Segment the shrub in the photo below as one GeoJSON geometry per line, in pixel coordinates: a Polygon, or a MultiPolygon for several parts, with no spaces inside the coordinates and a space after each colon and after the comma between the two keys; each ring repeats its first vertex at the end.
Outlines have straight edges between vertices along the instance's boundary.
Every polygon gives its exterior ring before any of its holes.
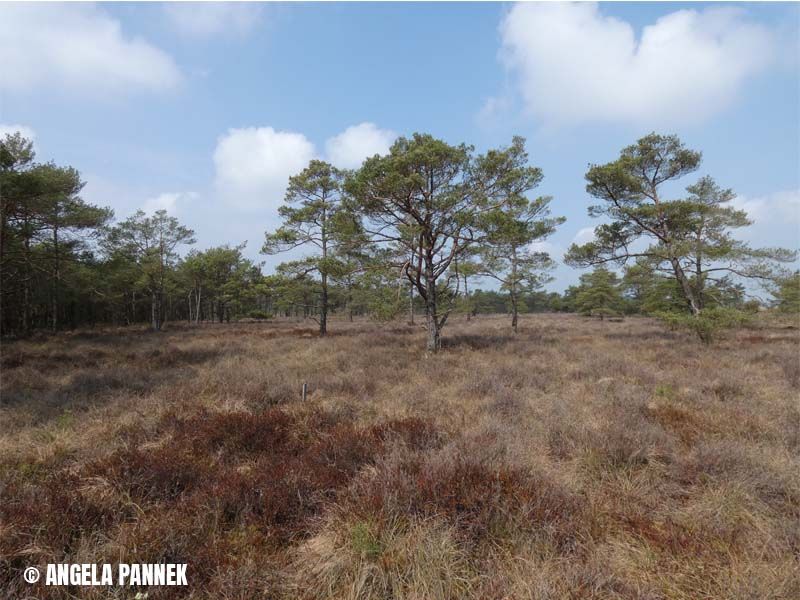
{"type": "Polygon", "coordinates": [[[172,500],[176,499],[200,483],[207,474],[209,466],[202,460],[202,456],[184,448],[161,447],[146,452],[135,448],[116,451],[108,459],[102,460],[88,466],[87,475],[91,477],[102,477],[112,482],[113,485],[138,502],[172,500]]]}
{"type": "Polygon", "coordinates": [[[581,505],[576,498],[554,482],[542,476],[503,464],[494,465],[476,455],[476,448],[470,453],[453,453],[443,449],[434,453],[402,452],[383,461],[356,481],[343,500],[345,509],[364,520],[385,521],[399,517],[424,519],[437,518],[451,525],[472,543],[505,537],[506,532],[513,528],[544,530],[550,531],[558,545],[568,544],[580,524],[581,505]]]}
{"type": "MultiPolygon", "coordinates": [[[[35,554],[56,562],[81,562],[76,559],[95,537],[113,535],[131,560],[149,562],[186,562],[205,566],[192,574],[194,586],[203,586],[218,573],[246,563],[248,555],[237,543],[269,554],[306,535],[311,523],[364,466],[374,465],[390,448],[399,447],[410,451],[438,447],[443,437],[431,424],[419,419],[397,419],[363,428],[328,412],[291,413],[275,408],[254,414],[243,412],[215,413],[204,411],[187,417],[169,413],[149,432],[130,436],[126,446],[101,459],[59,471],[51,464],[48,474],[32,468],[4,470],[0,482],[0,587],[11,585],[35,554]]],[[[354,529],[353,544],[372,557],[377,551],[366,530],[354,529]]],[[[166,590],[163,597],[181,596],[180,591],[166,590]]]]}
{"type": "Polygon", "coordinates": [[[131,516],[129,511],[117,506],[105,506],[80,492],[85,482],[75,474],[58,473],[48,476],[35,484],[16,479],[7,480],[0,485],[0,529],[4,532],[0,537],[0,589],[7,590],[11,597],[12,582],[20,575],[25,567],[76,552],[82,539],[98,531],[109,530],[115,524],[131,516]]]}
{"type": "Polygon", "coordinates": [[[721,331],[741,326],[748,322],[751,317],[746,313],[732,308],[718,307],[705,308],[699,315],[670,312],[659,312],[654,314],[672,329],[686,329],[696,334],[703,343],[710,344],[721,331]]]}

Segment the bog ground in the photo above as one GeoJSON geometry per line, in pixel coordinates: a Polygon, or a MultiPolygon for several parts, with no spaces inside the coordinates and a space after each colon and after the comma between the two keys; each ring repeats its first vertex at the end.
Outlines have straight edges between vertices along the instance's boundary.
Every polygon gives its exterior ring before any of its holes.
{"type": "Polygon", "coordinates": [[[522,317],[520,333],[512,335],[507,318],[455,319],[445,330],[444,350],[435,357],[423,352],[424,330],[400,324],[332,321],[329,338],[317,338],[313,322],[279,322],[191,327],[171,323],[165,332],[103,329],[3,344],[0,446],[0,595],[4,598],[133,598],[138,590],[31,586],[21,580],[24,567],[49,563],[188,562],[188,588],[149,588],[147,599],[166,598],[733,598],[799,598],[800,594],[800,330],[787,322],[768,320],[728,335],[710,347],[643,317],[603,323],[576,316],[538,315],[522,317]],[[308,383],[308,400],[300,402],[301,384],[308,383]]]}

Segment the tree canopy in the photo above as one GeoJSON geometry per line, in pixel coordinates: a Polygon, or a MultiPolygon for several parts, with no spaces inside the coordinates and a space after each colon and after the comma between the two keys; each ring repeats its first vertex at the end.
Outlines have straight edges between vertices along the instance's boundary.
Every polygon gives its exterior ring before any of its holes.
{"type": "Polygon", "coordinates": [[[425,303],[428,335],[427,349],[436,352],[441,346],[441,332],[459,296],[460,278],[455,268],[459,258],[465,257],[486,237],[483,228],[487,215],[522,197],[541,180],[541,170],[527,165],[523,138],[514,138],[510,146],[475,157],[473,148],[464,144],[454,146],[427,134],[415,134],[410,138],[401,137],[392,146],[388,154],[367,159],[359,170],[349,177],[346,187],[356,207],[365,217],[365,230],[375,242],[389,245],[395,249],[395,266],[414,288],[425,303]]]}
{"type": "Polygon", "coordinates": [[[542,290],[554,263],[542,244],[565,220],[551,214],[552,198],[532,195],[543,179],[542,170],[530,164],[523,138],[514,137],[509,145],[480,154],[466,144],[453,145],[425,133],[397,139],[386,155],[367,158],[359,169],[345,172],[317,159],[289,179],[278,227],[266,233],[261,251],[266,255],[294,252],[269,275],[262,274],[261,265],[245,256],[245,243],[193,249],[195,233],[168,211],[138,212],[113,224],[113,211],[86,202],[81,196],[84,183],[77,168],[37,161],[32,142],[17,133],[0,139],[0,334],[24,336],[39,328],[58,329],[96,323],[147,323],[157,331],[168,321],[184,320],[194,324],[280,316],[317,319],[321,336],[327,333],[329,314],[365,315],[381,321],[424,314],[428,351],[440,349],[442,329],[452,314],[507,313],[516,332],[519,313],[538,311],[576,311],[603,316],[620,312],[657,315],[675,326],[687,326],[709,342],[717,328],[739,323],[759,305],[748,299],[746,281],[767,282],[778,310],[798,313],[798,273],[788,274],[781,264],[796,258],[796,253],[778,248],[754,249],[736,236],[751,221],[733,205],[734,194],[706,175],[690,183],[679,197],[667,197],[667,190],[700,167],[701,153],[685,148],[677,137],[650,134],[622,151],[616,161],[588,168],[586,191],[600,202],[588,208],[590,215],[603,219],[590,243],[570,247],[565,260],[574,267],[596,267],[562,294],[542,290]],[[625,266],[623,279],[607,267],[625,266]]]}
{"type": "Polygon", "coordinates": [[[663,192],[663,186],[696,171],[701,163],[701,153],[686,148],[677,136],[651,133],[623,150],[617,160],[601,165],[592,165],[586,174],[587,192],[602,202],[589,207],[589,215],[608,220],[595,228],[595,240],[582,245],[571,245],[565,258],[567,264],[582,267],[613,263],[621,265],[633,260],[645,263],[654,271],[667,274],[675,280],[688,311],[697,316],[704,309],[708,282],[719,282],[725,275],[769,281],[776,277],[776,264],[796,259],[796,253],[778,248],[753,249],[747,244],[734,238],[733,231],[750,224],[746,214],[729,205],[735,194],[730,190],[721,188],[708,176],[687,187],[688,197],[667,200],[663,192]]]}

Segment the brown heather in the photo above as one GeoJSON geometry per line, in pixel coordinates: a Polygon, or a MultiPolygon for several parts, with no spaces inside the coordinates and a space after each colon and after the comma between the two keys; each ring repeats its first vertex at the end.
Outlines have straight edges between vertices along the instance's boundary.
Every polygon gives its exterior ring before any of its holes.
{"type": "Polygon", "coordinates": [[[333,321],[329,338],[318,338],[305,323],[174,326],[161,333],[105,329],[3,344],[0,449],[0,598],[133,598],[138,590],[149,598],[246,599],[512,599],[791,599],[800,598],[800,339],[796,324],[765,319],[753,328],[732,333],[711,348],[644,318],[615,323],[591,321],[575,316],[538,315],[522,318],[520,333],[512,335],[506,318],[480,318],[450,324],[439,356],[424,354],[424,331],[414,327],[333,321]],[[24,567],[49,563],[159,562],[188,562],[189,588],[50,588],[21,581],[24,567]],[[299,401],[302,383],[308,383],[308,401],[299,401]]]}

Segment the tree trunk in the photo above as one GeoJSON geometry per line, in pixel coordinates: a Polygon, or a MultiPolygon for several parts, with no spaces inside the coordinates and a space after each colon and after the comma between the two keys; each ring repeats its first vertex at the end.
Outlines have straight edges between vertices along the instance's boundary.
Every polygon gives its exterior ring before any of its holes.
{"type": "Polygon", "coordinates": [[[438,317],[437,310],[437,296],[435,286],[435,280],[433,276],[433,267],[429,261],[426,267],[426,290],[427,294],[426,305],[427,342],[426,349],[431,352],[438,352],[441,347],[441,341],[440,332],[441,324],[438,317]]]}
{"type": "Polygon", "coordinates": [[[705,306],[705,283],[702,268],[702,262],[701,241],[698,236],[695,264],[696,290],[696,300],[698,304],[698,307],[701,311],[705,306]]]}
{"type": "Polygon", "coordinates": [[[199,324],[200,320],[201,312],[201,294],[202,290],[201,287],[198,287],[196,293],[196,303],[195,320],[195,324],[199,324]]]}
{"type": "Polygon", "coordinates": [[[160,325],[158,315],[158,309],[157,294],[154,290],[151,295],[151,326],[154,331],[159,331],[160,325]]]}
{"type": "Polygon", "coordinates": [[[471,321],[472,312],[472,308],[470,304],[468,288],[468,277],[466,273],[464,275],[464,292],[465,302],[467,310],[467,321],[471,321]]]}
{"type": "Polygon", "coordinates": [[[349,322],[353,322],[354,314],[352,304],[353,300],[352,287],[352,282],[348,276],[347,291],[347,305],[349,322]]]}
{"type": "Polygon", "coordinates": [[[518,333],[518,314],[517,297],[516,292],[512,290],[511,294],[512,312],[512,326],[514,333],[518,333]]]}
{"type": "Polygon", "coordinates": [[[701,311],[701,307],[695,296],[694,292],[677,258],[670,260],[676,278],[680,286],[686,301],[690,310],[694,316],[698,316],[701,311]]]}
{"type": "Polygon", "coordinates": [[[30,325],[30,286],[31,270],[30,247],[30,237],[28,227],[28,219],[26,215],[24,223],[24,231],[25,239],[24,244],[25,270],[23,288],[22,332],[25,336],[29,333],[30,325]]]}
{"type": "Polygon", "coordinates": [[[328,268],[327,263],[328,250],[327,211],[327,204],[323,201],[321,234],[322,268],[320,271],[322,287],[319,326],[319,332],[321,337],[325,336],[327,332],[328,298],[328,276],[327,272],[328,268]]]}
{"type": "Polygon", "coordinates": [[[516,247],[512,247],[512,258],[511,265],[512,267],[510,293],[512,306],[512,327],[515,334],[518,332],[518,317],[517,284],[517,256],[516,247]]]}
{"type": "MultiPolygon", "coordinates": [[[[6,201],[0,192],[0,288],[5,287],[6,275],[5,247],[6,243],[6,224],[7,220],[6,201]]],[[[0,334],[6,334],[13,327],[8,320],[8,301],[4,299],[0,291],[0,334]]]]}
{"type": "Polygon", "coordinates": [[[328,298],[328,284],[327,273],[323,272],[321,276],[322,282],[322,287],[320,311],[319,328],[320,336],[325,336],[327,333],[328,298]]]}
{"type": "Polygon", "coordinates": [[[58,325],[58,313],[59,303],[58,301],[60,289],[60,275],[59,252],[58,228],[54,226],[53,233],[54,255],[54,271],[53,276],[51,328],[54,333],[57,329],[58,325]]]}
{"type": "Polygon", "coordinates": [[[431,352],[438,352],[441,347],[441,342],[440,329],[438,321],[429,311],[426,317],[427,325],[427,340],[426,349],[431,352]]]}
{"type": "Polygon", "coordinates": [[[411,325],[415,325],[414,312],[414,289],[413,284],[410,284],[409,293],[409,322],[411,325]]]}

